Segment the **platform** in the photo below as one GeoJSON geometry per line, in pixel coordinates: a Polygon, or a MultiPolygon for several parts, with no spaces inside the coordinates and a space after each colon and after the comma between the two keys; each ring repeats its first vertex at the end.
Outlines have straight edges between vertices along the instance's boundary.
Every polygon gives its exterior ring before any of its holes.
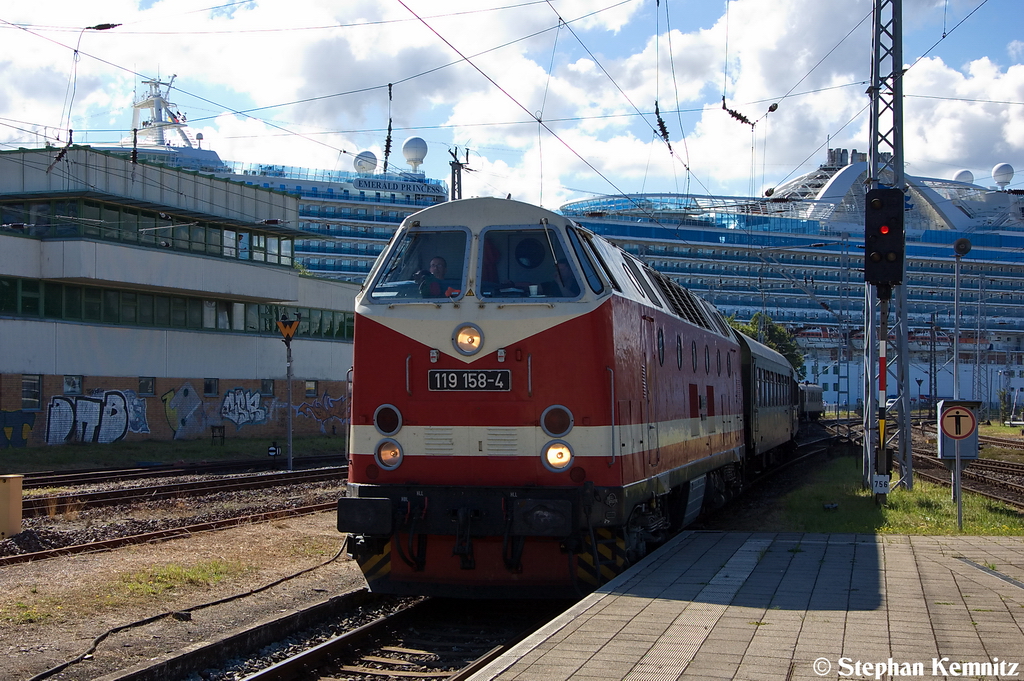
{"type": "Polygon", "coordinates": [[[869,678],[1024,678],[1024,537],[938,537],[836,534],[688,532],[678,536],[472,676],[472,681],[558,681],[714,679],[778,680],[869,678]]]}

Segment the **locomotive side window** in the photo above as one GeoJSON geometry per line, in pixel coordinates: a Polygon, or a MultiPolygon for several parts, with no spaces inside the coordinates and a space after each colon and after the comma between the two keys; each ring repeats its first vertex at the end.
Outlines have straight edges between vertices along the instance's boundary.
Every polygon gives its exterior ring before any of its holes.
{"type": "Polygon", "coordinates": [[[528,228],[515,229],[495,228],[487,229],[483,234],[479,270],[480,294],[483,298],[500,299],[541,298],[578,298],[581,290],[574,263],[566,254],[559,231],[553,228],[540,229],[532,225],[528,228]]]}
{"type": "Polygon", "coordinates": [[[683,354],[681,336],[677,334],[677,348],[676,352],[677,356],[677,368],[681,370],[683,358],[683,354]]]}
{"type": "Polygon", "coordinates": [[[581,240],[575,229],[571,227],[567,227],[567,234],[571,245],[583,270],[585,278],[590,288],[596,294],[601,294],[604,290],[604,284],[600,278],[592,261],[589,250],[581,240]]]}
{"type": "Polygon", "coordinates": [[[627,275],[627,277],[631,282],[636,290],[642,298],[646,297],[644,292],[632,271],[630,269],[627,264],[629,262],[628,257],[622,264],[623,268],[627,275]]]}
{"type": "Polygon", "coordinates": [[[664,362],[665,350],[665,345],[664,334],[663,329],[659,328],[657,334],[657,348],[659,361],[659,365],[663,366],[664,362]]]}
{"type": "Polygon", "coordinates": [[[427,298],[452,300],[460,298],[465,288],[468,232],[458,228],[424,229],[412,229],[404,232],[394,241],[370,291],[369,300],[380,303],[390,303],[395,301],[427,298]]]}
{"type": "Polygon", "coordinates": [[[621,292],[622,290],[610,267],[609,267],[605,258],[602,254],[599,245],[594,243],[590,236],[586,236],[586,242],[593,252],[598,262],[615,291],[621,292]]]}
{"type": "Polygon", "coordinates": [[[663,307],[661,302],[654,292],[651,286],[638,267],[632,258],[625,257],[625,267],[629,275],[633,280],[634,284],[639,288],[642,287],[641,294],[647,297],[658,307],[663,307]]]}
{"type": "Polygon", "coordinates": [[[692,369],[696,373],[698,365],[697,352],[697,348],[696,341],[692,341],[691,345],[692,365],[692,369]]]}

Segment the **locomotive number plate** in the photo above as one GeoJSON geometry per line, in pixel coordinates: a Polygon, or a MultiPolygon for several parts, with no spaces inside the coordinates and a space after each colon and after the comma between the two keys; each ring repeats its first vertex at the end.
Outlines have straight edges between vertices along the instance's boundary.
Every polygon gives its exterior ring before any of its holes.
{"type": "Polygon", "coordinates": [[[428,370],[428,386],[430,391],[509,391],[511,387],[511,370],[428,370]]]}

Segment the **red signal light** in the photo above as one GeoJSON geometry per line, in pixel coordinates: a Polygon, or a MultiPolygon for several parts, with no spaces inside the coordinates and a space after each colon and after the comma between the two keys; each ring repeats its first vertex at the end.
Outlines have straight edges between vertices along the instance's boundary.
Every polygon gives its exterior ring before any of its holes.
{"type": "Polygon", "coordinates": [[[888,225],[882,225],[880,228],[880,233],[884,235],[889,233],[890,229],[888,225]]]}

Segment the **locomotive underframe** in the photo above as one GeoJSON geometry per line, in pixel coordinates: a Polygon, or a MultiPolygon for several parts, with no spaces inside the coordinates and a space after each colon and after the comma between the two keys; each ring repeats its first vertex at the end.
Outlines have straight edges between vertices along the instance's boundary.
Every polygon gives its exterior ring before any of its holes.
{"type": "Polygon", "coordinates": [[[500,537],[507,548],[505,564],[511,574],[518,571],[524,543],[533,538],[550,538],[560,540],[565,553],[591,552],[595,529],[621,529],[626,539],[630,562],[645,555],[645,542],[658,540],[670,525],[680,527],[694,520],[705,503],[713,503],[724,493],[723,480],[736,480],[736,475],[723,475],[721,471],[738,471],[741,467],[743,447],[719,453],[632,484],[599,487],[587,482],[577,487],[454,487],[444,486],[348,484],[348,496],[338,500],[338,530],[349,533],[348,553],[358,560],[379,552],[381,543],[399,534],[406,537],[409,549],[402,557],[417,572],[426,569],[425,554],[415,548],[430,536],[455,536],[452,554],[460,557],[460,567],[465,570],[475,569],[473,538],[500,537]]]}

